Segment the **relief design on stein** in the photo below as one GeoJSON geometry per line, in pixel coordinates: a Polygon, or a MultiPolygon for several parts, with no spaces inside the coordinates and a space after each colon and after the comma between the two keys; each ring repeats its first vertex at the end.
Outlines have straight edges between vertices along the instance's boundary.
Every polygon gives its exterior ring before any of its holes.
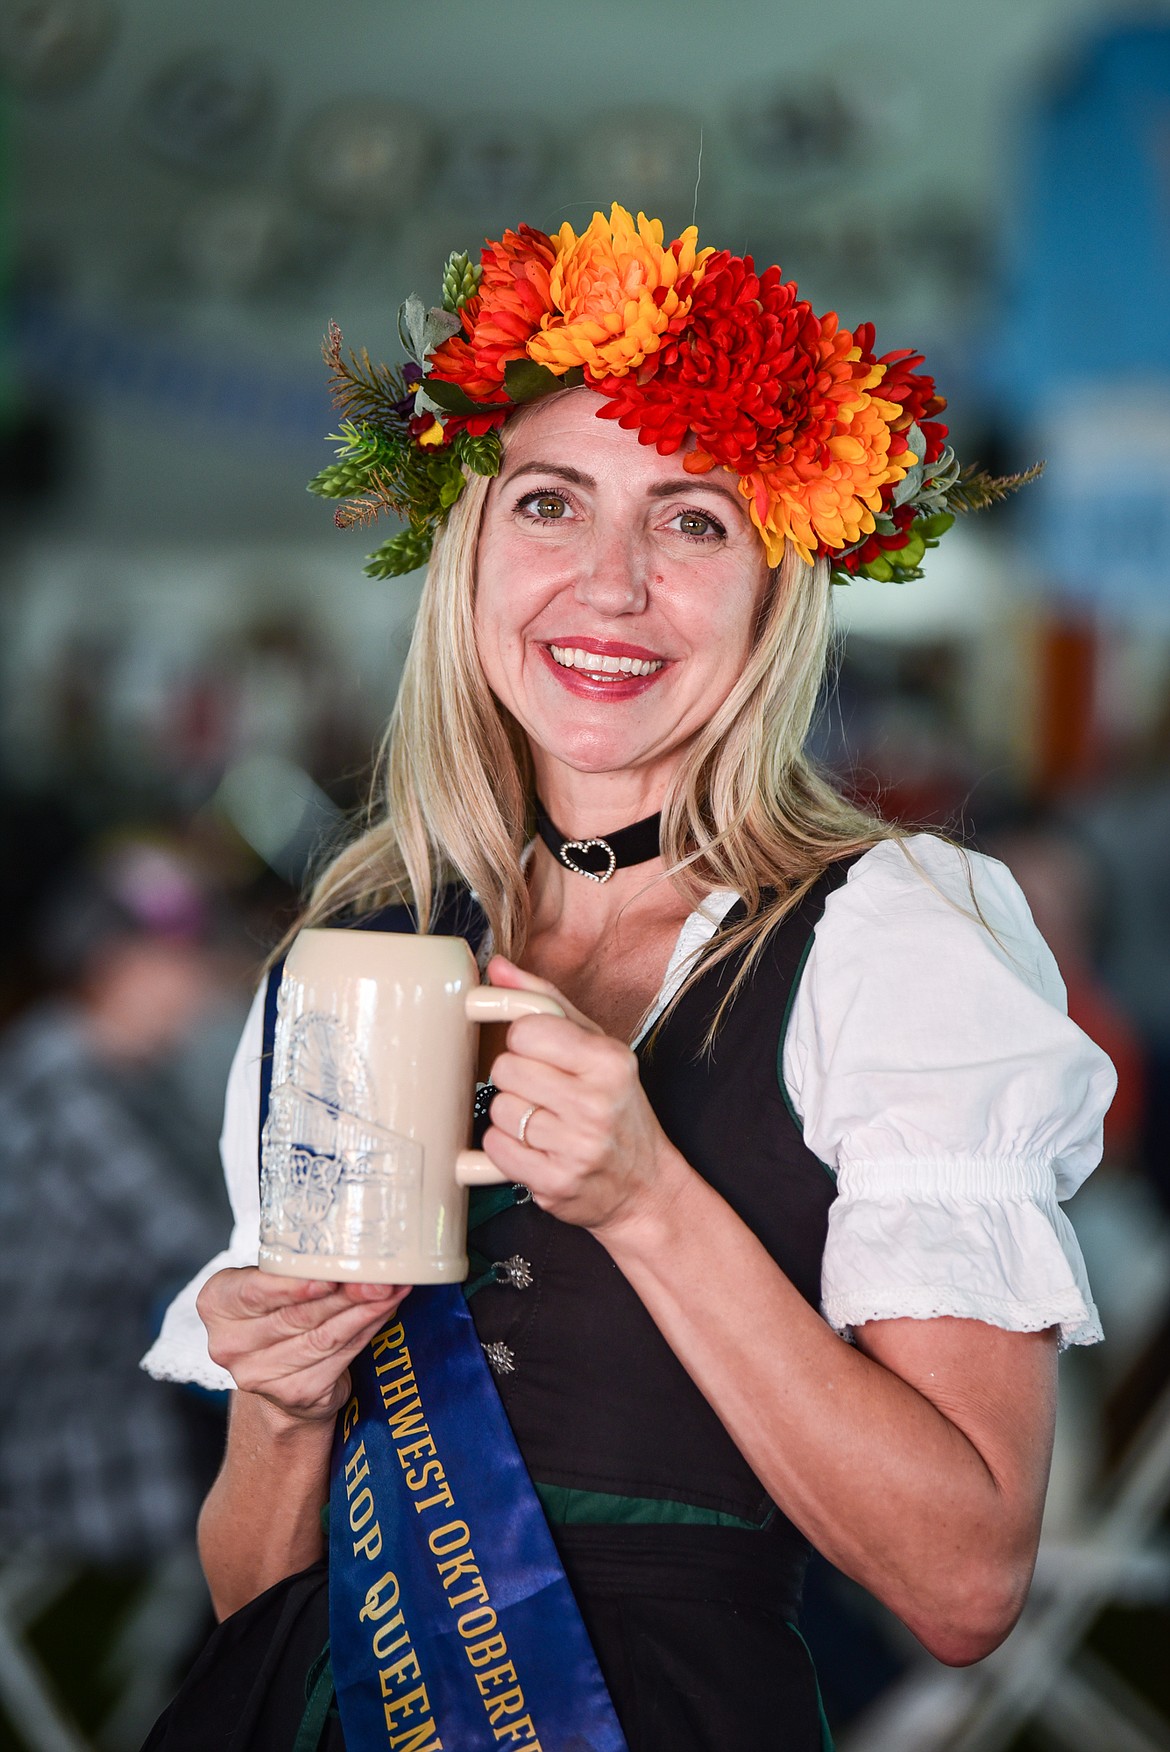
{"type": "Polygon", "coordinates": [[[300,1255],[379,1256],[392,1258],[398,1247],[413,1245],[412,1223],[417,1224],[424,1152],[422,1144],[385,1128],[375,1119],[376,1098],[369,1065],[352,1034],[336,1016],[315,1010],[297,1014],[285,981],[278,997],[269,1113],[262,1134],[263,1181],[261,1207],[261,1244],[300,1255]]]}

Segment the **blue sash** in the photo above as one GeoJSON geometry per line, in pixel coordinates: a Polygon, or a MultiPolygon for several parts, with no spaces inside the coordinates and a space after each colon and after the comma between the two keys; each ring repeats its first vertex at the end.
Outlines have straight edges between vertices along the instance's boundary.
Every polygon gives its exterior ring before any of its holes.
{"type": "MultiPolygon", "coordinates": [[[[331,1466],[329,1605],[332,1668],[348,1752],[625,1752],[625,1741],[573,1595],[484,1357],[464,1296],[457,1286],[414,1287],[394,1318],[351,1365],[352,1396],[338,1419],[331,1466]]],[[[261,1070],[261,1131],[268,1112],[276,1002],[283,964],[270,971],[261,1070]]]]}

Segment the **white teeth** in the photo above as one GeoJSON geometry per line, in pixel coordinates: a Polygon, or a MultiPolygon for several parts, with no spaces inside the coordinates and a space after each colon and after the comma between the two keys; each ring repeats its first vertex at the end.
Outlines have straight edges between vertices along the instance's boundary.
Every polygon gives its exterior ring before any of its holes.
{"type": "Polygon", "coordinates": [[[597,677],[607,677],[616,675],[643,676],[654,673],[662,667],[664,660],[658,659],[645,660],[622,656],[604,655],[579,648],[549,646],[552,656],[560,666],[577,669],[597,677]]]}

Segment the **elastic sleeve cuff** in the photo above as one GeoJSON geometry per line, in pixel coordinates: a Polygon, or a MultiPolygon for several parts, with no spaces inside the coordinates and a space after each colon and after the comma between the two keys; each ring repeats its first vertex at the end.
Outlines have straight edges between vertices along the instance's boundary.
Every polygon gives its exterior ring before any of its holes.
{"type": "Polygon", "coordinates": [[[139,1365],[156,1380],[196,1385],[211,1390],[233,1390],[236,1384],[230,1374],[211,1359],[207,1347],[208,1335],[196,1307],[196,1299],[205,1282],[220,1269],[256,1265],[258,1252],[255,1247],[233,1245],[210,1260],[174,1299],[166,1311],[158,1337],[139,1365]]]}
{"type": "Polygon", "coordinates": [[[1011,1331],[1037,1331],[1058,1326],[1061,1346],[1097,1343],[1103,1337],[1079,1246],[1055,1195],[1054,1164],[985,1158],[962,1161],[897,1161],[852,1163],[839,1169],[839,1197],[831,1208],[822,1271],[822,1313],[835,1330],[846,1333],[872,1319],[950,1317],[977,1319],[1011,1331]]]}

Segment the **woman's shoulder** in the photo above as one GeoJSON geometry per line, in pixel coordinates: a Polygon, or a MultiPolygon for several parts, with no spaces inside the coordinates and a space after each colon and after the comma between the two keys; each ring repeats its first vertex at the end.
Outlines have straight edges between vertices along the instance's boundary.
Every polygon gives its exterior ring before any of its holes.
{"type": "Polygon", "coordinates": [[[930,965],[932,949],[941,958],[935,971],[943,976],[948,956],[974,950],[1008,964],[1048,998],[1063,1005],[1065,991],[1055,961],[1033,921],[1026,898],[1008,868],[999,861],[933,834],[923,832],[880,841],[851,864],[846,879],[829,895],[818,931],[818,947],[823,953],[837,947],[851,958],[859,953],[863,961],[911,951],[919,968],[930,965]]]}

